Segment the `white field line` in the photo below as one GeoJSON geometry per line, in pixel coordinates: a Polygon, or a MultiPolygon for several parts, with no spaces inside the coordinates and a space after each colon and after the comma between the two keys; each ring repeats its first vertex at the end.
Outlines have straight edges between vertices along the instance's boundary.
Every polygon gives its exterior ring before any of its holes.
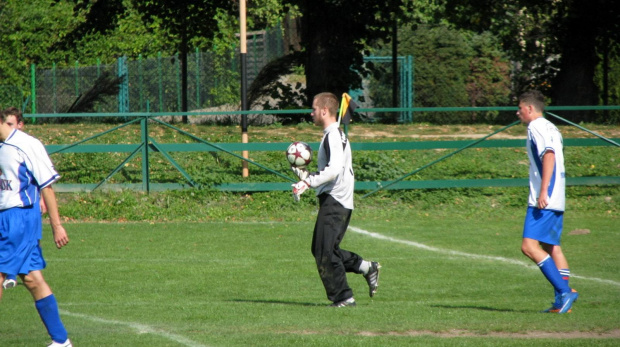
{"type": "MultiPolygon", "coordinates": [[[[528,262],[521,261],[502,257],[474,254],[458,251],[438,248],[412,241],[399,239],[372,232],[353,226],[349,226],[349,230],[359,234],[365,235],[373,238],[407,245],[428,251],[474,259],[489,260],[502,262],[526,267],[532,269],[538,270],[538,267],[528,262]]],[[[575,278],[609,284],[616,286],[620,286],[620,282],[600,278],[580,276],[571,273],[571,278],[575,278]]]]}
{"type": "Polygon", "coordinates": [[[197,343],[183,336],[163,331],[140,323],[130,322],[125,322],[113,320],[109,320],[93,316],[77,313],[73,313],[63,309],[64,310],[59,310],[61,314],[74,317],[82,318],[93,322],[112,325],[119,325],[127,327],[134,330],[136,334],[153,334],[189,347],[208,347],[208,346],[197,343]]]}

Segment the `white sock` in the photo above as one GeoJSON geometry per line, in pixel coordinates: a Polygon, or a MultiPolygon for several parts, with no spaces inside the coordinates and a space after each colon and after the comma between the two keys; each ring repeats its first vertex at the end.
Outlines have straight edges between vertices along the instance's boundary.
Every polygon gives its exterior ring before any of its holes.
{"type": "Polygon", "coordinates": [[[359,271],[361,271],[364,275],[368,274],[369,268],[370,270],[371,262],[363,260],[361,263],[360,268],[359,266],[359,271]]]}

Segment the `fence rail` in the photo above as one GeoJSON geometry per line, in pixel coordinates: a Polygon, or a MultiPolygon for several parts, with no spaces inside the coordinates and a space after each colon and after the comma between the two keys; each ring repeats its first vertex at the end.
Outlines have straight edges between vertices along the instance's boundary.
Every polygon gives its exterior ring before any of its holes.
{"type": "MultiPolygon", "coordinates": [[[[92,114],[26,114],[25,117],[123,117],[131,120],[123,124],[72,144],[55,144],[45,146],[50,154],[65,153],[131,153],[122,163],[101,182],[89,184],[56,184],[56,189],[62,192],[91,191],[97,189],[105,184],[106,189],[138,189],[152,191],[198,187],[192,179],[168,153],[175,152],[218,152],[230,154],[241,160],[245,160],[290,182],[256,182],[250,183],[230,182],[212,185],[212,189],[224,191],[263,191],[288,190],[293,179],[287,176],[244,158],[235,153],[243,151],[284,151],[289,143],[211,143],[155,118],[164,115],[181,115],[196,116],[214,113],[220,114],[223,112],[191,112],[187,113],[114,113],[92,114]],[[149,157],[151,153],[160,153],[178,169],[187,180],[183,183],[163,183],[149,182],[149,157]],[[128,125],[140,123],[141,142],[130,144],[85,144],[90,140],[128,125]],[[122,168],[137,153],[142,153],[142,184],[106,184],[107,180],[122,168]],[[192,138],[199,143],[158,143],[149,136],[149,125],[155,121],[192,138]]],[[[471,147],[490,148],[523,147],[525,141],[508,139],[494,140],[486,140],[493,133],[474,141],[459,140],[443,141],[389,142],[353,143],[352,149],[358,151],[416,150],[445,149],[458,149],[449,156],[471,147]]],[[[355,186],[356,190],[406,189],[470,187],[497,187],[526,186],[529,182],[524,177],[514,179],[477,179],[414,181],[358,181],[355,186]]],[[[600,138],[565,138],[564,143],[565,147],[580,146],[609,146],[620,147],[620,138],[608,139],[572,123],[565,121],[600,138]]],[[[620,185],[620,175],[607,177],[575,177],[567,179],[567,185],[596,185],[603,184],[620,185]]],[[[452,111],[474,111],[481,108],[465,107],[463,108],[397,108],[381,109],[385,112],[415,112],[420,110],[441,112],[452,111]]],[[[230,114],[308,114],[310,110],[293,110],[234,111],[230,114]]],[[[620,106],[585,106],[569,108],[558,106],[548,108],[549,110],[564,109],[620,109],[620,106]]],[[[516,111],[516,107],[496,107],[486,109],[516,111]]],[[[319,148],[319,143],[310,143],[311,147],[315,150],[319,148]]],[[[376,109],[359,109],[359,111],[376,111],[376,109]]],[[[549,113],[554,117],[563,119],[553,113],[549,113]]],[[[505,128],[519,123],[515,122],[505,128]]],[[[421,167],[433,165],[434,162],[421,167]]]]}

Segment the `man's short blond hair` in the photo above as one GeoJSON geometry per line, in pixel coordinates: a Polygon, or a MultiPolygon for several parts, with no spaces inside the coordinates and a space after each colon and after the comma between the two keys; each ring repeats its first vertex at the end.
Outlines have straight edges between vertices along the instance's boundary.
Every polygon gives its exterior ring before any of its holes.
{"type": "Polygon", "coordinates": [[[316,101],[316,105],[321,108],[327,108],[329,112],[332,116],[337,117],[339,110],[339,102],[337,96],[332,93],[326,92],[317,94],[314,98],[316,101]]]}

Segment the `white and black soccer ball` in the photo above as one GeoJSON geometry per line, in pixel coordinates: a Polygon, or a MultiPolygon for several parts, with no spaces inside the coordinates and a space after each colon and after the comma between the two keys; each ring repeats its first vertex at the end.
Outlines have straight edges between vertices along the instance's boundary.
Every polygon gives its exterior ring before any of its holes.
{"type": "Polygon", "coordinates": [[[286,157],[288,161],[292,166],[300,168],[306,167],[312,160],[312,150],[308,144],[304,142],[297,141],[290,144],[286,151],[286,157]]]}

